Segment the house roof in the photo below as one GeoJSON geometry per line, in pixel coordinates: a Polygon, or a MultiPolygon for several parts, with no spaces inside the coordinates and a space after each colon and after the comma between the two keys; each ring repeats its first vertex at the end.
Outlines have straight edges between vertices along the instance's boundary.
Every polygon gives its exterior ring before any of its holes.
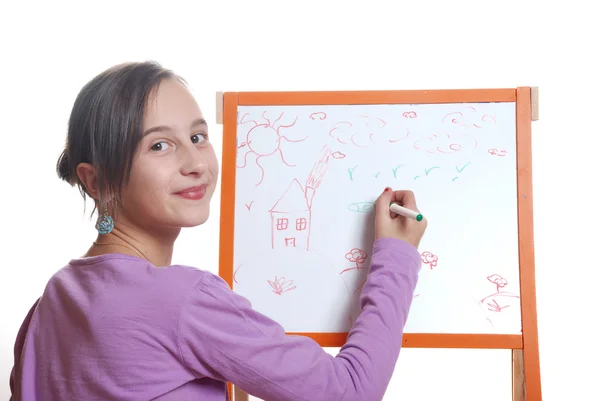
{"type": "Polygon", "coordinates": [[[304,191],[300,182],[295,178],[290,184],[279,200],[278,200],[268,212],[286,212],[309,211],[310,209],[308,206],[304,191]]]}

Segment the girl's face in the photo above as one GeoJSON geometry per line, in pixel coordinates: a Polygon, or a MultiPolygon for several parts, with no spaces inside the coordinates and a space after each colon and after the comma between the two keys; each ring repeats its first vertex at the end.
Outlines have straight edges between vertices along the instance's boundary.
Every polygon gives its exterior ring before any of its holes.
{"type": "Polygon", "coordinates": [[[123,192],[123,216],[136,225],[151,230],[157,229],[190,227],[202,224],[209,218],[209,204],[215,189],[218,176],[218,164],[214,150],[208,138],[208,127],[195,100],[186,87],[175,79],[163,80],[149,98],[143,124],[143,135],[133,162],[130,180],[123,192]]]}

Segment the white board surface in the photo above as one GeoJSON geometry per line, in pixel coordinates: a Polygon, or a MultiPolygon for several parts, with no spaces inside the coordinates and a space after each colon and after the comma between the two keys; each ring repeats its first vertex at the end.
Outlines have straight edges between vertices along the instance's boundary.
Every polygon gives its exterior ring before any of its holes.
{"type": "Polygon", "coordinates": [[[386,186],[414,191],[421,211],[430,223],[419,248],[423,263],[405,333],[460,333],[521,334],[518,252],[515,103],[476,103],[462,104],[307,106],[239,106],[238,110],[234,245],[234,291],[249,299],[254,308],[281,323],[287,332],[347,332],[358,313],[358,298],[368,270],[373,241],[373,203],[386,186]]]}

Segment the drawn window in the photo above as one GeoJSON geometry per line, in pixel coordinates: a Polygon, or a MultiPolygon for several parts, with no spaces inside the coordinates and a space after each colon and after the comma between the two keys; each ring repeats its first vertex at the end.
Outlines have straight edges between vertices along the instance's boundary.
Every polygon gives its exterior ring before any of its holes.
{"type": "Polygon", "coordinates": [[[296,245],[296,238],[285,238],[285,245],[288,246],[295,247],[296,245]]]}
{"type": "Polygon", "coordinates": [[[307,223],[306,218],[299,218],[297,219],[296,220],[296,230],[299,231],[306,230],[307,223]]]}
{"type": "Polygon", "coordinates": [[[288,227],[288,219],[286,218],[278,218],[276,224],[277,231],[278,230],[286,230],[288,227]]]}

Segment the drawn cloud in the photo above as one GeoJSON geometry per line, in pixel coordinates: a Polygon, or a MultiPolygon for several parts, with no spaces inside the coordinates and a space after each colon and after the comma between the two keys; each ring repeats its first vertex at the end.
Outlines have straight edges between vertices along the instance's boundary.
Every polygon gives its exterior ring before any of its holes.
{"type": "Polygon", "coordinates": [[[442,134],[433,134],[420,137],[413,145],[415,149],[428,153],[455,153],[476,148],[477,146],[477,141],[472,137],[463,133],[455,133],[449,134],[446,133],[442,134]]]}
{"type": "Polygon", "coordinates": [[[335,123],[330,127],[329,136],[335,139],[340,144],[353,146],[361,148],[365,148],[374,145],[380,131],[386,126],[386,122],[380,118],[363,115],[359,115],[348,121],[342,121],[335,123]]]}

